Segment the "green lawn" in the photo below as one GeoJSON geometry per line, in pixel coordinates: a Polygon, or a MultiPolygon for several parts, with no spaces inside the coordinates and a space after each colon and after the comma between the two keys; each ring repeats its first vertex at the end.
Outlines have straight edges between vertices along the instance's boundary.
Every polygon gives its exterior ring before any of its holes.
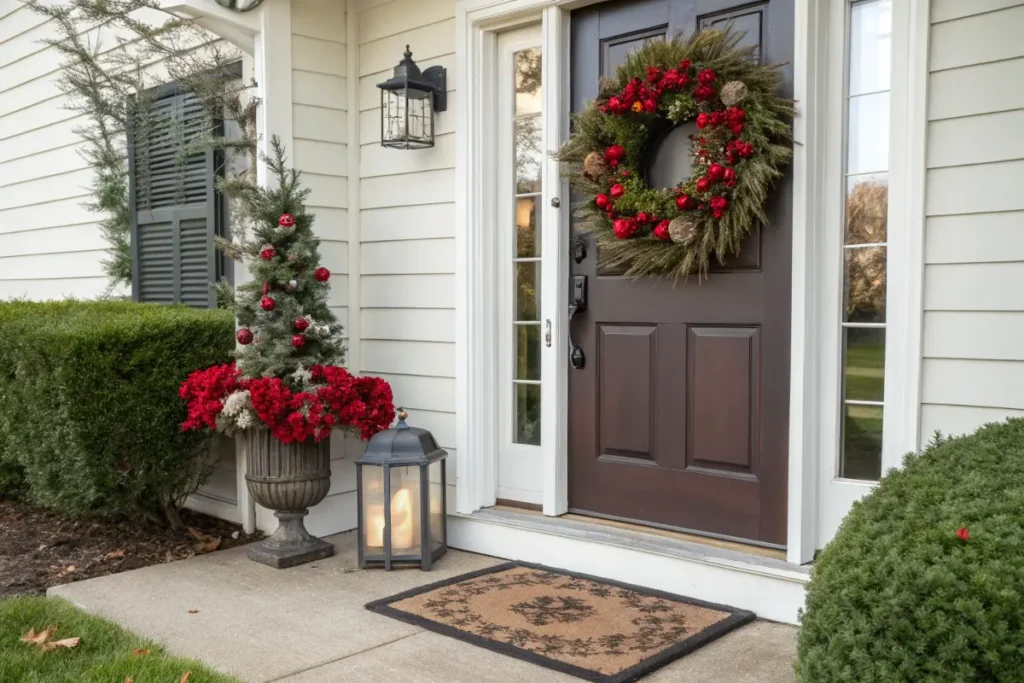
{"type": "Polygon", "coordinates": [[[178,683],[185,672],[191,672],[187,683],[237,683],[235,679],[214,672],[196,661],[170,656],[158,645],[137,636],[104,619],[86,614],[65,601],[53,598],[25,597],[0,600],[0,681],[26,683],[122,683],[129,677],[136,683],[178,683]],[[51,626],[58,628],[53,639],[81,637],[77,648],[41,651],[35,646],[18,640],[31,629],[41,631],[51,626]],[[149,655],[132,653],[137,650],[150,650],[149,655]]]}

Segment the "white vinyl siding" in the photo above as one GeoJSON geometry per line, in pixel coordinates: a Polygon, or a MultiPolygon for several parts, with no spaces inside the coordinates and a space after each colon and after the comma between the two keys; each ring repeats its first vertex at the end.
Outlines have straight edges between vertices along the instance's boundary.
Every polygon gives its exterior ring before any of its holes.
{"type": "Polygon", "coordinates": [[[921,440],[926,443],[937,429],[948,435],[969,432],[985,423],[1024,413],[1024,257],[1024,194],[1019,190],[1024,179],[1024,91],[1017,85],[1024,81],[1024,0],[932,0],[930,50],[923,342],[921,440]]]}
{"type": "MultiPolygon", "coordinates": [[[[410,411],[410,424],[431,430],[442,447],[450,452],[447,469],[450,486],[455,480],[455,311],[454,130],[455,0],[376,0],[361,3],[358,21],[359,48],[360,184],[361,218],[361,373],[381,376],[392,384],[396,403],[410,411]],[[447,68],[448,111],[435,114],[435,147],[421,150],[386,149],[380,145],[380,91],[375,85],[390,78],[408,43],[421,70],[438,64],[447,68]]],[[[454,505],[454,489],[449,490],[450,505],[454,505]]]]}

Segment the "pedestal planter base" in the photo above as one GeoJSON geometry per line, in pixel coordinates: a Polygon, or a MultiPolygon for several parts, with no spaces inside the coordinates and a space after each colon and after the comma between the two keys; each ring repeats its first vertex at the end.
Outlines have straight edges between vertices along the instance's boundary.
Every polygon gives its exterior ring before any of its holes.
{"type": "Polygon", "coordinates": [[[283,444],[264,431],[260,430],[247,433],[247,486],[255,502],[274,511],[279,521],[278,529],[269,538],[248,550],[248,558],[275,568],[287,568],[333,555],[334,550],[332,545],[310,534],[304,527],[303,519],[308,513],[308,509],[322,501],[328,492],[330,485],[330,452],[329,441],[283,444]]]}
{"type": "Polygon", "coordinates": [[[278,569],[287,568],[334,555],[334,546],[308,533],[303,524],[303,518],[309,511],[304,509],[297,511],[276,511],[275,515],[279,521],[279,527],[271,537],[260,543],[250,547],[247,554],[249,559],[278,569]]]}

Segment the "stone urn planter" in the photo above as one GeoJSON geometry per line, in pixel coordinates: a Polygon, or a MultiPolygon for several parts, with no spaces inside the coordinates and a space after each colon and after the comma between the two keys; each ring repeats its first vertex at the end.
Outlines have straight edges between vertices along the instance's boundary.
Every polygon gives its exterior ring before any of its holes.
{"type": "Polygon", "coordinates": [[[309,534],[302,519],[308,514],[308,509],[322,501],[327,495],[330,485],[330,439],[314,442],[284,444],[271,436],[269,430],[248,430],[243,437],[247,444],[247,487],[255,502],[274,511],[279,521],[279,528],[267,539],[249,547],[248,556],[251,560],[277,568],[287,568],[333,555],[334,550],[331,544],[309,534]]]}

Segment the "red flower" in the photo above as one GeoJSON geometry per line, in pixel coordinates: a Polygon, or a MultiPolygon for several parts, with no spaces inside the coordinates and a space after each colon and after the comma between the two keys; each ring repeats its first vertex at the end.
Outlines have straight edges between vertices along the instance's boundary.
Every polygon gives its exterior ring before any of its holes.
{"type": "Polygon", "coordinates": [[[694,96],[697,101],[700,102],[706,101],[710,99],[714,96],[714,89],[709,85],[700,85],[694,89],[694,96]]]}
{"type": "Polygon", "coordinates": [[[621,218],[613,221],[613,231],[616,237],[620,239],[625,239],[633,235],[637,228],[636,222],[630,219],[625,218],[621,218]]]}
{"type": "Polygon", "coordinates": [[[308,328],[309,324],[308,320],[304,318],[298,318],[294,320],[293,325],[294,329],[299,332],[304,332],[308,328]]]}
{"type": "Polygon", "coordinates": [[[614,161],[617,162],[621,160],[625,155],[625,149],[620,145],[612,145],[605,149],[604,157],[606,162],[610,163],[614,161]]]}
{"type": "Polygon", "coordinates": [[[700,192],[706,192],[710,185],[710,181],[706,178],[701,178],[697,181],[696,185],[696,189],[700,192]]]}
{"type": "Polygon", "coordinates": [[[610,189],[610,195],[613,199],[617,199],[622,197],[625,193],[625,189],[623,185],[616,183],[610,189]]]}
{"type": "Polygon", "coordinates": [[[646,70],[646,78],[649,83],[654,83],[658,81],[662,76],[662,71],[659,67],[653,66],[649,66],[646,70]]]}
{"type": "Polygon", "coordinates": [[[688,70],[691,66],[691,60],[687,59],[683,59],[679,64],[679,68],[682,72],[688,70]]]}
{"type": "Polygon", "coordinates": [[[252,331],[246,328],[240,328],[236,333],[236,339],[239,344],[243,345],[247,345],[252,342],[254,337],[252,331]]]}
{"type": "Polygon", "coordinates": [[[268,247],[261,250],[259,254],[260,258],[264,260],[269,260],[275,256],[277,251],[272,247],[268,247]]]}
{"type": "Polygon", "coordinates": [[[330,277],[330,272],[327,268],[323,267],[318,267],[314,272],[314,276],[317,281],[322,282],[327,282],[330,277]]]}
{"type": "Polygon", "coordinates": [[[267,311],[273,311],[276,303],[274,299],[270,295],[266,295],[261,298],[260,303],[262,310],[267,311]]]}
{"type": "Polygon", "coordinates": [[[295,223],[295,219],[290,213],[285,213],[280,216],[279,221],[279,225],[283,227],[289,228],[294,227],[295,223]]]}
{"type": "Polygon", "coordinates": [[[661,240],[669,240],[671,237],[669,231],[669,225],[670,221],[667,220],[663,220],[654,228],[653,233],[654,237],[661,240]]]}
{"type": "Polygon", "coordinates": [[[703,129],[708,126],[710,122],[710,116],[706,113],[702,112],[696,116],[696,124],[699,129],[703,129]]]}
{"type": "Polygon", "coordinates": [[[966,526],[962,526],[958,531],[957,529],[956,536],[961,540],[966,542],[969,538],[969,533],[966,526]]]}
{"type": "Polygon", "coordinates": [[[750,143],[742,143],[738,150],[740,157],[745,158],[752,156],[754,152],[754,146],[750,143]]]}
{"type": "Polygon", "coordinates": [[[643,101],[643,105],[646,112],[652,113],[657,111],[657,102],[654,98],[649,98],[643,101]]]}
{"type": "Polygon", "coordinates": [[[645,212],[641,211],[637,213],[636,219],[641,223],[646,223],[649,219],[649,215],[645,212]]]}
{"type": "Polygon", "coordinates": [[[744,125],[741,123],[737,123],[731,127],[731,131],[734,135],[738,136],[742,133],[744,129],[744,125]]]}
{"type": "Polygon", "coordinates": [[[692,198],[687,195],[683,194],[676,197],[676,204],[677,208],[681,211],[690,210],[693,206],[693,202],[692,198]]]}
{"type": "Polygon", "coordinates": [[[604,194],[598,194],[595,198],[595,203],[598,208],[602,209],[606,209],[608,206],[610,201],[608,196],[604,194]]]}
{"type": "Polygon", "coordinates": [[[734,169],[728,167],[724,169],[722,178],[727,182],[734,181],[736,177],[736,173],[734,169]]]}
{"type": "Polygon", "coordinates": [[[294,348],[298,349],[302,348],[305,344],[305,336],[302,334],[294,334],[291,339],[291,344],[294,348]]]}
{"type": "Polygon", "coordinates": [[[725,121],[725,115],[720,111],[716,111],[711,113],[710,122],[712,126],[718,126],[722,125],[725,121]]]}
{"type": "Polygon", "coordinates": [[[717,181],[722,179],[724,174],[724,168],[721,164],[713,163],[709,165],[707,174],[709,178],[713,181],[717,181]]]}
{"type": "Polygon", "coordinates": [[[716,78],[715,72],[712,69],[708,68],[699,72],[697,78],[698,82],[705,85],[708,85],[714,82],[716,78]]]}

